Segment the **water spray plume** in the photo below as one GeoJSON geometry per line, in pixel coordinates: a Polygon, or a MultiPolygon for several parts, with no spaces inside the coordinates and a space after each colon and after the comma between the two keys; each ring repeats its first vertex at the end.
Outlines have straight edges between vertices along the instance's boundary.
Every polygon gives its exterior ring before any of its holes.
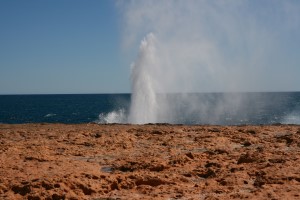
{"type": "Polygon", "coordinates": [[[157,108],[158,110],[157,101],[157,97],[155,84],[156,84],[155,76],[155,72],[160,68],[156,50],[156,39],[153,33],[149,33],[141,42],[139,54],[138,58],[135,63],[132,64],[131,69],[131,77],[132,91],[131,104],[129,118],[129,122],[136,124],[153,123],[157,122],[157,108]]]}

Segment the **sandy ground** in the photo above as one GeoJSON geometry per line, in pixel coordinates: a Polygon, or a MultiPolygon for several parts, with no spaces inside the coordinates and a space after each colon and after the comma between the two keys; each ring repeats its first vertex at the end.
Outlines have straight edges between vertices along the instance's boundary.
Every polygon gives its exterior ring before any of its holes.
{"type": "Polygon", "coordinates": [[[74,125],[52,124],[34,124],[12,125],[0,124],[0,199],[29,199],[33,200],[46,199],[139,199],[300,199],[300,126],[286,125],[258,126],[207,126],[155,125],[108,125],[86,124],[74,125]]]}

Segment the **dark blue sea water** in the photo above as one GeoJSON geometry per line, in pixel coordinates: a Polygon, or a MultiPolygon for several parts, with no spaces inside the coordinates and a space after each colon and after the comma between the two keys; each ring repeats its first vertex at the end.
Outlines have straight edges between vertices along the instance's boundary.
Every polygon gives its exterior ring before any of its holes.
{"type": "Polygon", "coordinates": [[[100,113],[107,113],[122,108],[128,108],[130,101],[130,94],[76,94],[74,95],[0,95],[0,123],[37,123],[42,122],[57,123],[83,123],[92,122],[98,119],[100,113]]]}
{"type": "MultiPolygon", "coordinates": [[[[248,124],[268,124],[281,123],[300,124],[300,92],[282,92],[280,93],[208,93],[186,94],[171,94],[159,96],[158,104],[162,103],[167,104],[166,109],[160,109],[158,116],[159,122],[164,123],[187,124],[216,124],[225,125],[248,124]]],[[[127,123],[126,118],[128,114],[130,106],[130,94],[80,94],[76,95],[0,95],[0,123],[39,123],[43,122],[50,123],[80,123],[97,122],[101,123],[110,122],[114,122],[127,123]]]]}

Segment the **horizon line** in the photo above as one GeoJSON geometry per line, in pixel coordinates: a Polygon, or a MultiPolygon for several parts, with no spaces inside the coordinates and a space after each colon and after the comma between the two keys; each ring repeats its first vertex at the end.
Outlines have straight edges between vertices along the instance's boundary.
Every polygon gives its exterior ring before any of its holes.
{"type": "MultiPolygon", "coordinates": [[[[132,92],[123,92],[115,93],[111,92],[107,92],[105,93],[5,93],[1,94],[0,92],[0,96],[8,96],[29,95],[27,96],[34,95],[125,95],[132,94],[132,92]]],[[[230,93],[296,93],[300,92],[300,90],[291,90],[289,91],[226,91],[222,92],[218,91],[210,92],[175,92],[157,93],[160,94],[211,94],[230,93]]]]}

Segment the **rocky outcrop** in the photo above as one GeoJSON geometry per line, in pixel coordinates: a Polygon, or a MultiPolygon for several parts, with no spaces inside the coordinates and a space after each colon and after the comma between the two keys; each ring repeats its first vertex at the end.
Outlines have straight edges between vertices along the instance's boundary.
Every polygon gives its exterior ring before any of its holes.
{"type": "Polygon", "coordinates": [[[0,199],[29,199],[33,200],[48,199],[196,199],[300,199],[300,181],[300,127],[295,125],[253,126],[191,126],[160,124],[138,125],[109,125],[87,124],[72,125],[54,124],[30,124],[14,125],[0,124],[0,199]]]}

